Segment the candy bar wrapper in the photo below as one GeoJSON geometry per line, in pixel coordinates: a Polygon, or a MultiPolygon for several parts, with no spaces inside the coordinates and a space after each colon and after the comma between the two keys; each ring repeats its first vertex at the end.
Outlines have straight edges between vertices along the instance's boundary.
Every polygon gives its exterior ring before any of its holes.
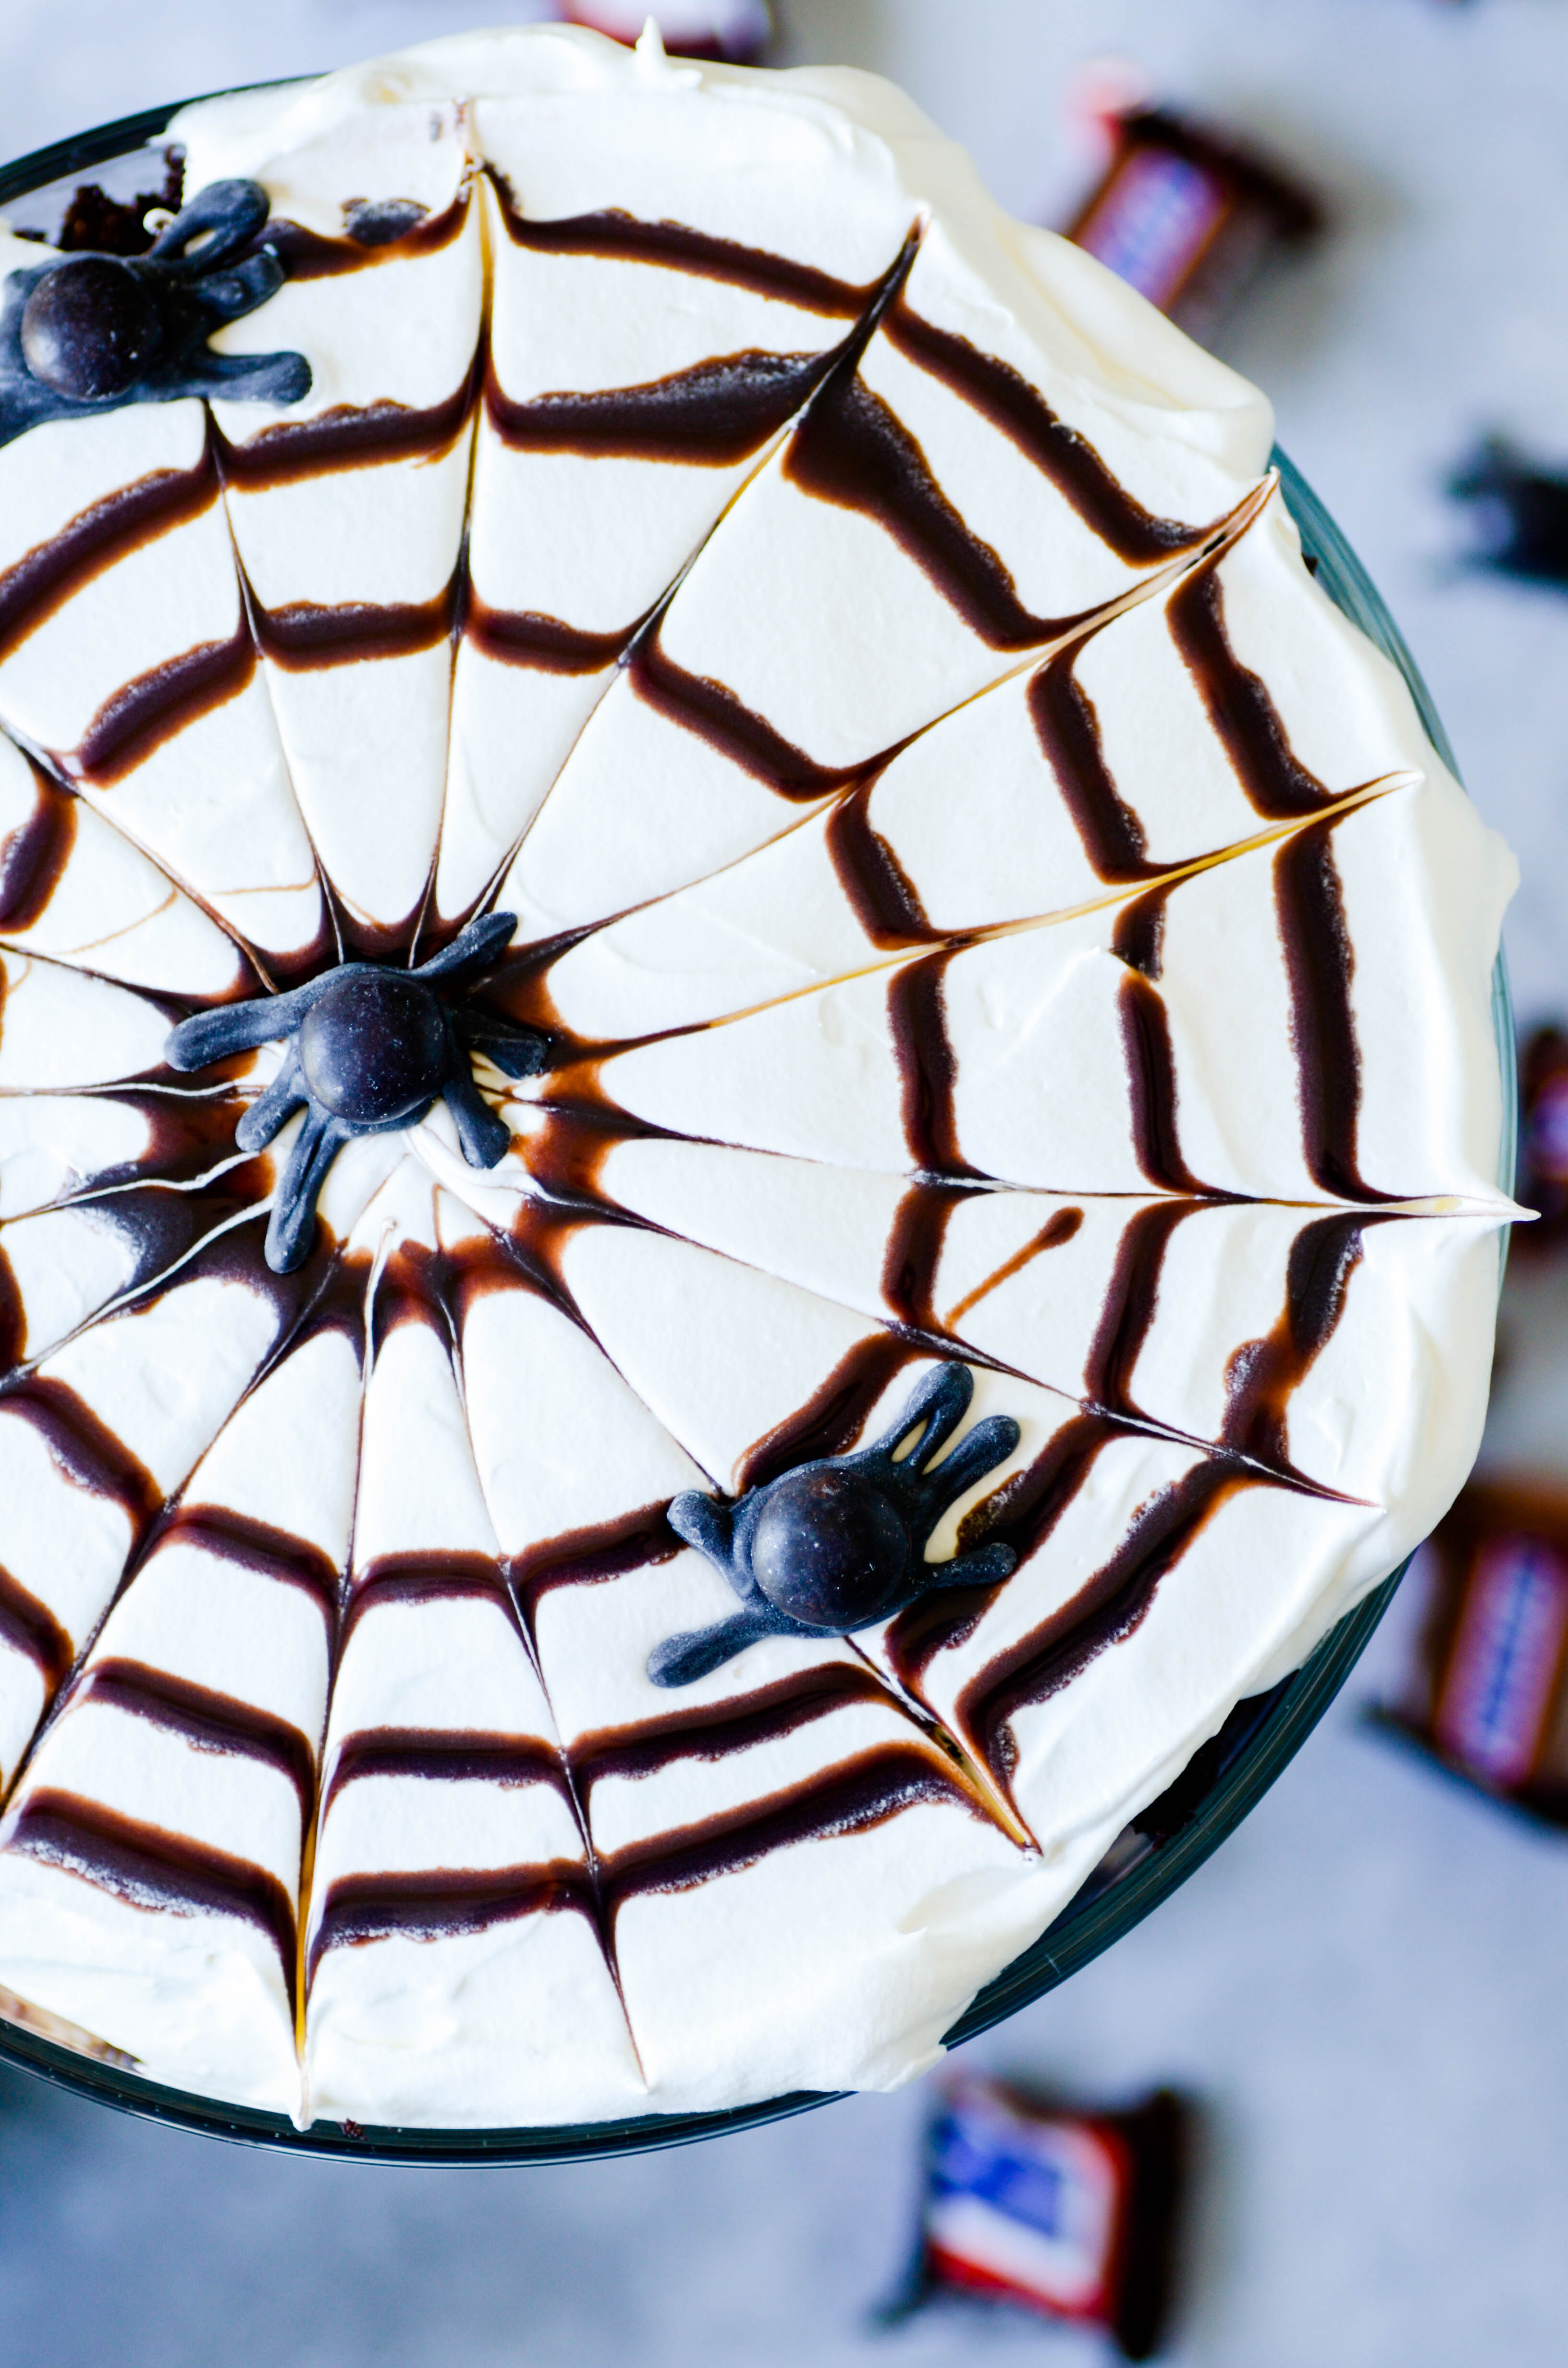
{"type": "Polygon", "coordinates": [[[1512,1248],[1532,1254],[1561,1247],[1568,1238],[1568,1033],[1551,1026],[1536,1030],[1523,1046],[1520,1063],[1521,1100],[1517,1196],[1523,1204],[1540,1212],[1539,1224],[1516,1229],[1512,1248]]]}
{"type": "Polygon", "coordinates": [[[1140,108],[1113,117],[1108,126],[1114,142],[1111,162],[1065,233],[1200,340],[1209,334],[1278,244],[1306,239],[1322,225],[1317,201],[1256,156],[1162,108],[1140,108]]]}
{"type": "Polygon", "coordinates": [[[664,5],[648,6],[648,0],[559,0],[557,14],[562,21],[583,26],[627,44],[635,44],[651,15],[657,23],[665,53],[749,65],[764,63],[774,28],[767,0],[664,0],[664,5]]]}
{"type": "Polygon", "coordinates": [[[964,2076],[946,2083],[926,2138],[924,2203],[916,2259],[905,2293],[884,2317],[901,2319],[946,2294],[1011,2304],[1047,2318],[1101,2329],[1132,2361],[1153,2356],[1168,2316],[1175,2237],[1188,2146],[1190,2108],[1170,2091],[1160,2091],[1131,2112],[1087,2112],[1065,2109],[990,2080],[964,2076]]]}
{"type": "Polygon", "coordinates": [[[1411,1743],[1464,1782],[1555,1827],[1568,1828],[1568,1487],[1560,1483],[1494,1483],[1467,1486],[1430,1543],[1432,1592],[1429,1611],[1403,1700],[1372,1713],[1376,1724],[1411,1743]]]}

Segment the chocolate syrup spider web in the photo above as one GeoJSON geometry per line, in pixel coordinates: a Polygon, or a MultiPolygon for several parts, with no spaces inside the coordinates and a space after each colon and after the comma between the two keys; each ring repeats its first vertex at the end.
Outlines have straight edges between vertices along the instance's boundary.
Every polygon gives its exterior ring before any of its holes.
{"type": "MultiPolygon", "coordinates": [[[[327,879],[324,869],[322,874],[322,878],[324,889],[328,894],[329,898],[332,893],[330,883],[327,879]]],[[[285,1355],[289,1351],[285,1350],[279,1353],[285,1355]]],[[[232,935],[237,934],[231,930],[230,933],[232,935]]],[[[301,1916],[301,1924],[304,1918],[301,1916]]],[[[439,843],[437,840],[437,848],[439,843]]],[[[199,901],[199,899],[197,900],[199,901]]]]}

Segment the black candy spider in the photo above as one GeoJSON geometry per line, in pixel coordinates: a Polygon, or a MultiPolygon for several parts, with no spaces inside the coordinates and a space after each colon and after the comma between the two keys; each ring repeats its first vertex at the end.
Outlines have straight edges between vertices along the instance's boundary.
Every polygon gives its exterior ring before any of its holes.
{"type": "Polygon", "coordinates": [[[924,1560],[924,1547],[939,1519],[962,1493],[1016,1450],[1021,1431],[1010,1416],[982,1420],[942,1463],[932,1463],[968,1409],[974,1378],[965,1365],[951,1361],[933,1370],[918,1383],[896,1424],[873,1445],[845,1455],[807,1462],[727,1506],[707,1494],[688,1491],[672,1500],[670,1526],[719,1568],[741,1599],[741,1609],[710,1627],[676,1635],[655,1647],[647,1664],[651,1680],[667,1688],[693,1683],[763,1636],[845,1634],[887,1620],[931,1589],[992,1584],[1008,1577],[1017,1559],[1013,1548],[997,1543],[934,1565],[924,1560]],[[918,1430],[924,1434],[901,1460],[895,1452],[918,1430]]]}
{"type": "Polygon", "coordinates": [[[269,199],[255,181],[233,178],[208,185],[168,223],[143,256],[79,253],[10,274],[0,315],[0,446],[44,421],[97,414],[132,403],[209,396],[292,404],[309,392],[312,378],[308,361],[298,352],[224,356],[212,351],[206,341],[217,329],[256,310],[277,291],[285,276],[278,256],[264,246],[244,254],[268,218],[269,199]]]}
{"type": "Polygon", "coordinates": [[[436,990],[461,986],[495,963],[517,927],[515,915],[493,914],[474,919],[444,951],[414,971],[365,962],[344,963],[290,993],[253,998],[193,1016],[176,1025],[166,1042],[166,1058],[176,1069],[189,1071],[269,1042],[287,1041],[286,1059],[275,1078],[235,1127],[236,1145],[246,1154],[263,1149],[298,1108],[307,1113],[280,1184],[268,1225],[264,1254],[274,1271],[288,1272],[303,1261],[312,1239],[317,1196],[338,1150],[352,1137],[413,1126],[441,1097],[451,1111],[465,1158],[473,1167],[493,1167],[507,1149],[511,1133],[474,1087],[470,1053],[478,1051],[512,1078],[540,1074],[551,1064],[547,1041],[535,1030],[515,1026],[470,1005],[449,1005],[436,990]]]}

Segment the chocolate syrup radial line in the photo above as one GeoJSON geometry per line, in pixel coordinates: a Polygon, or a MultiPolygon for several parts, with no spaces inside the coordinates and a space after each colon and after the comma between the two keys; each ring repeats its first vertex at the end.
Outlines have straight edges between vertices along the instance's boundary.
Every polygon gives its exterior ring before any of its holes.
{"type": "MultiPolygon", "coordinates": [[[[854,965],[792,986],[757,1002],[703,1019],[653,1031],[648,1035],[573,1045],[572,1058],[586,1060],[722,1028],[863,977],[891,973],[903,964],[928,955],[956,955],[975,947],[1053,928],[1127,903],[1128,886],[1108,884],[1105,893],[1066,908],[951,929],[935,929],[910,941],[881,946],[854,965]]],[[[1273,825],[1240,842],[1205,854],[1156,874],[1143,885],[1150,889],[1171,888],[1239,857],[1283,841],[1305,826],[1298,821],[1273,825]]],[[[1343,793],[1333,809],[1336,819],[1374,798],[1421,782],[1422,775],[1400,771],[1343,793]]],[[[562,934],[563,942],[547,940],[553,960],[637,912],[651,909],[666,899],[657,898],[562,934]]],[[[536,1023],[559,1039],[572,1039],[572,1030],[556,1018],[540,1015],[536,1023]]],[[[829,827],[845,804],[863,794],[859,788],[849,791],[846,800],[826,806],[829,827]]],[[[779,840],[822,818],[820,807],[779,835],[779,840]]],[[[840,883],[852,905],[858,900],[840,871],[840,883]]],[[[549,963],[540,966],[539,982],[548,995],[549,963]]],[[[722,870],[734,870],[762,849],[722,870]]],[[[520,954],[531,957],[539,949],[524,946],[520,954]]]]}
{"type": "Polygon", "coordinates": [[[77,1705],[97,1702],[184,1739],[198,1751],[250,1759],[279,1774],[292,1788],[299,1804],[301,1838],[314,1804],[315,1759],[307,1737],[295,1725],[244,1701],[139,1661],[116,1656],[87,1666],[74,1696],[77,1705]]]}
{"type": "Polygon", "coordinates": [[[876,1679],[885,1698],[906,1714],[928,1740],[953,1761],[965,1783],[979,1796],[992,1819],[1016,1846],[1031,1853],[1040,1850],[1039,1840],[1020,1813],[993,1778],[934,1710],[911,1690],[906,1688],[895,1669],[880,1668],[855,1635],[843,1639],[876,1679]]]}

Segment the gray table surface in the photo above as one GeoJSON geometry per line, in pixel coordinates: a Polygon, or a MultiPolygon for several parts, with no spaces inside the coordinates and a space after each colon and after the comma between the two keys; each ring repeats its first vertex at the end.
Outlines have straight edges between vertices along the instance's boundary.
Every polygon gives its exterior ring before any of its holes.
{"type": "MultiPolygon", "coordinates": [[[[1174,2078],[1204,2102],[1208,2134],[1176,2359],[1212,2368],[1441,2368],[1556,2362],[1567,2350],[1568,1850],[1437,1782],[1358,1727],[1358,1704],[1389,1687],[1415,1605],[1400,1603],[1343,1700],[1257,1814],[1189,1885],[1110,1956],[969,2053],[1100,2100],[1174,2078]]],[[[1460,571],[1443,473],[1477,433],[1497,427],[1568,464],[1563,299],[1568,263],[1568,6],[1554,0],[787,0],[793,55],[888,71],[976,153],[998,197],[1020,213],[1059,219],[1087,168],[1062,96],[1083,59],[1111,51],[1141,58],[1163,93],[1244,127],[1299,165],[1335,208],[1335,235],[1250,300],[1222,349],[1275,395],[1280,434],[1367,560],[1429,676],[1476,799],[1518,848],[1526,872],[1508,937],[1521,1012],[1568,1010],[1568,742],[1563,728],[1568,600],[1460,571]]],[[[1097,2345],[1006,2319],[935,2316],[890,2337],[869,2331],[867,2311],[896,2276],[908,2237],[921,2093],[863,2099],[720,2146],[632,2162],[539,2171],[403,2171],[275,2159],[140,2125],[8,2075],[0,2079],[0,2362],[384,2368],[733,2362],[748,2368],[1099,2358],[1097,2345]]],[[[462,25],[472,0],[270,0],[270,4],[0,0],[0,154],[178,93],[329,64],[462,25]]],[[[1535,1395],[1501,1417],[1494,1451],[1562,1457],[1535,1395]]],[[[1550,1361],[1558,1294],[1540,1299],[1520,1374],[1550,1361]]]]}

